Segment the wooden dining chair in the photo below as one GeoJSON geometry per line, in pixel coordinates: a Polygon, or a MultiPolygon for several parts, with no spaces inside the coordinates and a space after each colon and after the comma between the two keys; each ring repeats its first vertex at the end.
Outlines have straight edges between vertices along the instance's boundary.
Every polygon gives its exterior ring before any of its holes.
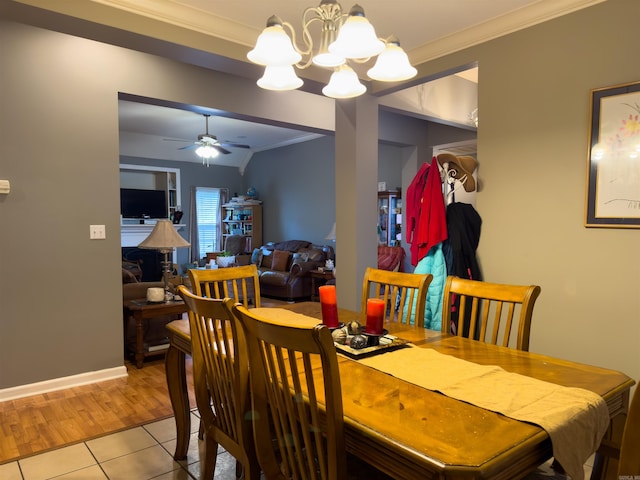
{"type": "Polygon", "coordinates": [[[448,333],[507,347],[510,346],[511,334],[512,330],[517,329],[515,347],[519,350],[528,351],[529,346],[531,322],[534,305],[542,289],[535,285],[524,286],[492,283],[465,279],[453,276],[447,276],[444,289],[442,332],[448,333]]]}
{"type": "Polygon", "coordinates": [[[333,480],[391,480],[391,477],[346,452],[341,383],[336,350],[330,330],[316,319],[302,320],[298,314],[293,320],[290,313],[277,308],[256,310],[236,304],[233,309],[236,319],[242,326],[249,354],[250,383],[254,440],[258,461],[266,479],[333,480]]]}
{"type": "Polygon", "coordinates": [[[607,439],[603,440],[599,452],[604,456],[618,460],[617,478],[640,478],[640,392],[636,387],[626,418],[624,425],[621,443],[617,444],[612,441],[607,439]]]}
{"type": "Polygon", "coordinates": [[[260,289],[257,265],[251,264],[249,265],[236,267],[212,269],[190,269],[188,272],[191,283],[192,290],[196,295],[209,298],[231,298],[236,302],[240,302],[246,307],[260,307],[260,289]]]}
{"type": "Polygon", "coordinates": [[[244,471],[244,478],[250,480],[260,479],[260,471],[255,451],[250,418],[249,369],[244,335],[232,313],[233,302],[230,298],[222,299],[206,298],[192,294],[185,286],[179,285],[178,291],[188,308],[192,347],[193,366],[195,382],[194,387],[197,406],[200,413],[205,442],[205,458],[202,479],[213,479],[219,444],[235,458],[244,471]]]}
{"type": "Polygon", "coordinates": [[[368,267],[365,272],[363,283],[361,305],[361,315],[366,315],[367,299],[372,298],[379,298],[384,300],[387,306],[384,322],[396,320],[400,323],[411,323],[412,319],[417,326],[424,327],[425,312],[428,289],[433,278],[432,274],[418,274],[390,271],[368,267]]]}
{"type": "Polygon", "coordinates": [[[327,327],[315,320],[305,323],[267,318],[237,304],[233,310],[245,333],[249,355],[250,380],[253,411],[253,429],[258,460],[266,479],[303,479],[341,480],[347,478],[341,385],[336,351],[331,333],[327,327]]]}

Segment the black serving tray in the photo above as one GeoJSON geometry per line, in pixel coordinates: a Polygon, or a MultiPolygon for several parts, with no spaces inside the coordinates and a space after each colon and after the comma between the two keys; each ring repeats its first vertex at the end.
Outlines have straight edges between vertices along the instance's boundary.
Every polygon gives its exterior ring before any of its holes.
{"type": "MultiPolygon", "coordinates": [[[[379,345],[370,346],[360,349],[353,349],[347,343],[346,345],[335,343],[337,351],[353,359],[359,359],[377,355],[409,346],[409,341],[390,335],[386,334],[379,337],[379,345]]],[[[351,334],[346,341],[349,342],[352,337],[351,334]]]]}

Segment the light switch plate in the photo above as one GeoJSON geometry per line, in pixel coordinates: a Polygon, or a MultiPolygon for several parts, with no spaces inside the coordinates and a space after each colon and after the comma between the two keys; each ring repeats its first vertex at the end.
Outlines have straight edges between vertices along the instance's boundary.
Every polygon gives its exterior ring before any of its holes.
{"type": "Polygon", "coordinates": [[[106,234],[105,225],[90,225],[90,239],[106,239],[106,234]]]}

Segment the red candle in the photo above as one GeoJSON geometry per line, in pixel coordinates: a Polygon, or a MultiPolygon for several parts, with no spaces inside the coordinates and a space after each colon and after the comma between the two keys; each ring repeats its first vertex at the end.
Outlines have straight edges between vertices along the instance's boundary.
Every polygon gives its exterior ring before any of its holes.
{"type": "Polygon", "coordinates": [[[371,298],[367,300],[367,308],[366,325],[365,329],[366,333],[377,334],[383,334],[383,328],[385,305],[384,299],[371,298]]]}
{"type": "Polygon", "coordinates": [[[327,285],[319,287],[319,295],[321,307],[323,323],[329,328],[336,328],[339,326],[337,305],[336,290],[335,285],[327,285]]]}

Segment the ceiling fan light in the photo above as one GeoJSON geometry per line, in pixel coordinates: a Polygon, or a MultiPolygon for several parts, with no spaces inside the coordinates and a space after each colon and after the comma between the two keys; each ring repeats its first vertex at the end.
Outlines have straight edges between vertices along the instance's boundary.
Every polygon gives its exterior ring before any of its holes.
{"type": "Polygon", "coordinates": [[[410,63],[407,55],[397,42],[388,42],[383,52],[378,56],[375,64],[367,73],[370,78],[380,81],[400,81],[409,79],[413,77],[417,74],[417,69],[413,67],[410,63]]]}
{"type": "Polygon", "coordinates": [[[207,160],[213,158],[217,157],[219,154],[218,150],[212,146],[208,144],[204,144],[199,146],[196,150],[196,154],[200,157],[207,160]]]}
{"type": "Polygon", "coordinates": [[[384,42],[378,39],[376,34],[374,28],[364,15],[364,12],[360,6],[354,5],[349,14],[348,18],[340,29],[336,41],[329,45],[329,51],[337,55],[347,58],[356,59],[372,57],[382,52],[385,47],[384,42]]]}
{"type": "Polygon", "coordinates": [[[329,97],[339,99],[344,99],[356,97],[366,92],[366,87],[361,84],[355,72],[348,65],[342,65],[332,74],[328,85],[325,86],[322,90],[323,94],[329,97]]]}
{"type": "Polygon", "coordinates": [[[257,85],[263,89],[279,91],[293,90],[298,88],[303,85],[303,80],[298,77],[295,72],[293,66],[289,65],[285,66],[273,66],[267,65],[265,69],[264,75],[257,81],[257,85]]]}
{"type": "Polygon", "coordinates": [[[252,50],[248,52],[247,57],[251,62],[264,66],[271,65],[283,66],[286,65],[292,65],[300,61],[302,57],[294,48],[291,39],[285,32],[281,22],[278,17],[272,16],[267,22],[267,26],[259,36],[255,46],[252,50]]]}

